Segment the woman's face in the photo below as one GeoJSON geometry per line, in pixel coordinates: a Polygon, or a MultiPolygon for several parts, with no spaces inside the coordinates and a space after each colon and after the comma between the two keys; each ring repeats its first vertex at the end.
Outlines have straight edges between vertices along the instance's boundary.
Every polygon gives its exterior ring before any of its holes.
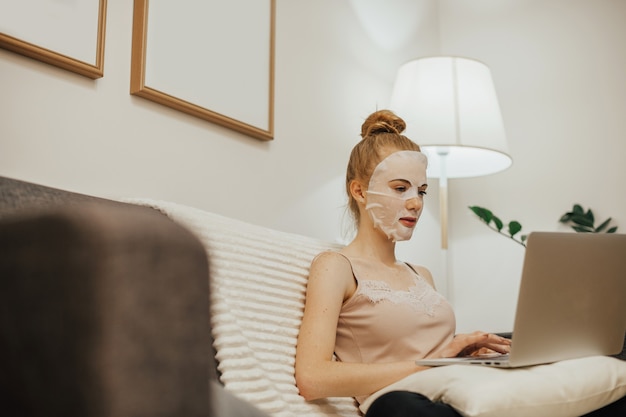
{"type": "Polygon", "coordinates": [[[367,200],[365,208],[373,221],[374,226],[382,230],[389,239],[395,241],[401,241],[410,239],[423,208],[423,197],[426,193],[427,184],[426,179],[427,158],[423,153],[415,151],[398,151],[390,154],[377,165],[371,177],[366,194],[367,200]]]}

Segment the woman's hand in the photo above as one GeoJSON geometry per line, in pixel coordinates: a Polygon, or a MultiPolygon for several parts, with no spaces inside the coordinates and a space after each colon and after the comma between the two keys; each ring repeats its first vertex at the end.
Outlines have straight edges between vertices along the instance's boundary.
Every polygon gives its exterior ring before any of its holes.
{"type": "Polygon", "coordinates": [[[462,334],[456,335],[449,345],[439,352],[442,357],[475,356],[491,353],[499,353],[504,354],[509,353],[512,340],[493,334],[478,331],[470,334],[462,334]]]}

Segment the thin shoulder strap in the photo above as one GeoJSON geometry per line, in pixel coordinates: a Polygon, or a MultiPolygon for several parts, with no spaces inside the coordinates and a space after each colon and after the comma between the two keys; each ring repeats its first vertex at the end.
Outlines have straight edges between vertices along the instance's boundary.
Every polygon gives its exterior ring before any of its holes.
{"type": "Polygon", "coordinates": [[[417,271],[412,265],[407,262],[403,262],[418,276],[420,276],[420,275],[417,271]]]}
{"type": "Polygon", "coordinates": [[[333,251],[333,253],[335,253],[341,256],[345,259],[346,259],[350,266],[351,272],[352,270],[352,275],[354,279],[358,286],[358,279],[356,276],[356,275],[353,264],[349,257],[342,253],[337,251],[333,251]]]}
{"type": "Polygon", "coordinates": [[[354,270],[354,268],[352,262],[349,257],[348,257],[344,254],[340,252],[337,251],[333,253],[335,253],[341,256],[346,259],[350,266],[353,276],[355,275],[354,270]]]}

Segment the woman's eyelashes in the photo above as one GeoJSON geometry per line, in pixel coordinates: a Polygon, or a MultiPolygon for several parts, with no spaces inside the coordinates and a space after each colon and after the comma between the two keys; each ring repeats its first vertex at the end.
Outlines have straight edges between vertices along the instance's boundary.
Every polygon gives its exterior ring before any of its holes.
{"type": "Polygon", "coordinates": [[[400,179],[396,179],[396,180],[391,181],[388,183],[389,187],[397,193],[402,194],[409,190],[410,186],[411,188],[411,183],[408,181],[400,179]]]}
{"type": "MultiPolygon", "coordinates": [[[[405,181],[401,180],[396,180],[389,183],[389,188],[399,195],[403,195],[413,187],[410,182],[405,181]]],[[[417,188],[417,195],[421,197],[427,195],[426,186],[422,186],[417,188]]]]}
{"type": "Polygon", "coordinates": [[[396,192],[400,193],[404,193],[406,192],[408,188],[405,186],[397,186],[393,188],[396,192]]]}

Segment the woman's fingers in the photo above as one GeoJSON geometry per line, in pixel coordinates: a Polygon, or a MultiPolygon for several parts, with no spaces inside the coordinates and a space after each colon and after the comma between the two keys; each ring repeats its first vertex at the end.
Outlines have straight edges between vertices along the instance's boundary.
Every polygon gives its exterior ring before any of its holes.
{"type": "Polygon", "coordinates": [[[511,340],[494,334],[481,332],[475,332],[470,334],[459,335],[455,338],[455,342],[459,343],[460,348],[458,356],[466,356],[477,352],[481,352],[484,349],[490,350],[504,354],[510,352],[511,340]]]}

